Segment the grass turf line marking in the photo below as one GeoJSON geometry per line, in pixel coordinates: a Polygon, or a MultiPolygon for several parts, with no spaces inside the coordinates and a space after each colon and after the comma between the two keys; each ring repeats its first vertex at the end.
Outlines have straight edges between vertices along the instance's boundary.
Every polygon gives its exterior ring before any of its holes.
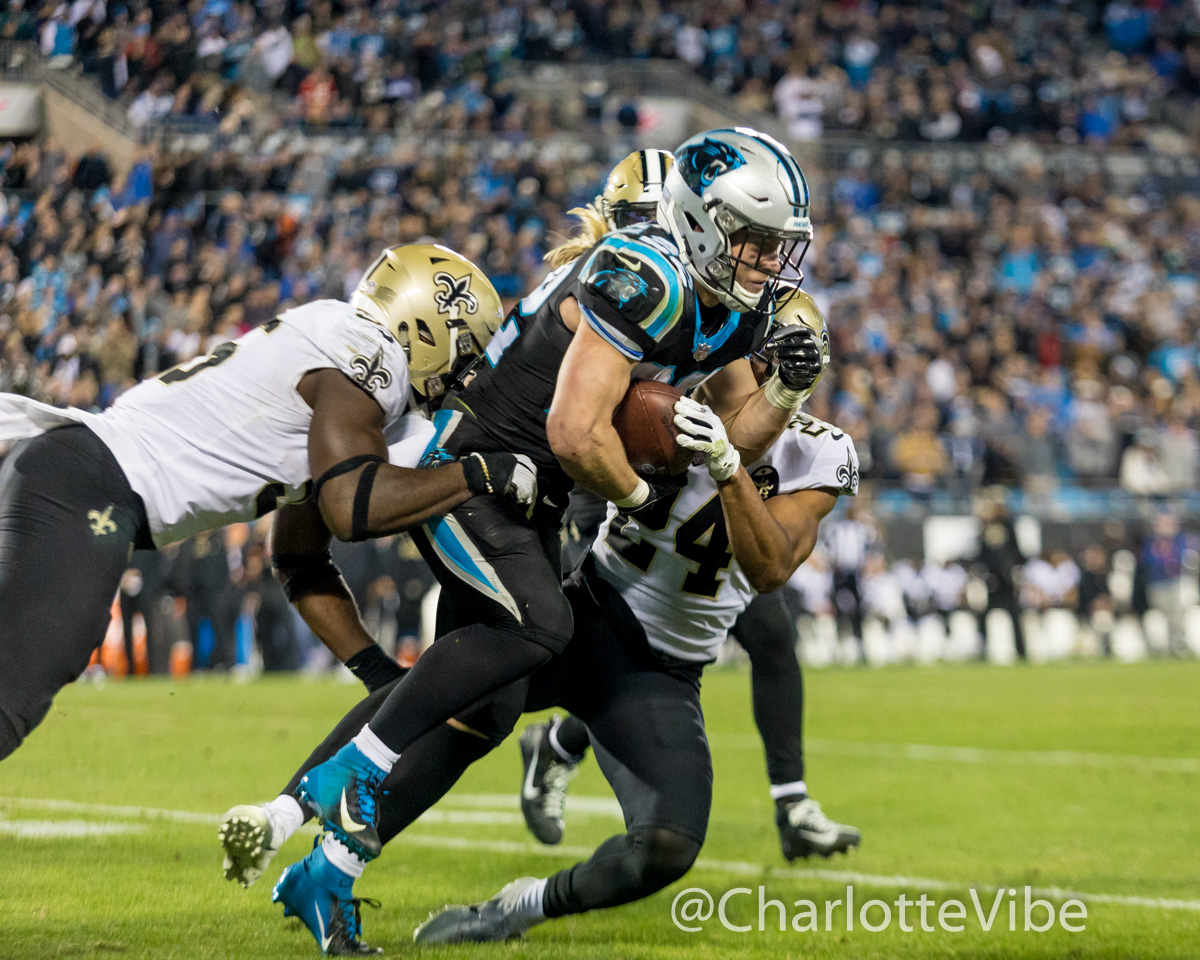
{"type": "MultiPolygon", "coordinates": [[[[964,881],[960,882],[914,877],[876,875],[850,871],[815,869],[776,868],[758,863],[698,858],[693,868],[740,876],[788,879],[810,879],[871,886],[905,888],[924,891],[958,891],[973,887],[982,891],[994,891],[1000,887],[974,885],[964,881]]],[[[486,841],[464,838],[433,836],[405,833],[398,836],[397,841],[423,847],[527,855],[539,855],[557,858],[580,859],[590,857],[594,852],[593,848],[581,846],[563,846],[547,847],[536,843],[513,841],[486,841]]],[[[1155,909],[1200,911],[1200,900],[1190,900],[1082,892],[1056,887],[1033,887],[1032,896],[1062,900],[1079,899],[1088,902],[1155,909]]]]}
{"type": "MultiPolygon", "coordinates": [[[[221,823],[222,817],[217,815],[148,807],[94,804],[52,799],[0,797],[0,804],[105,817],[166,820],[176,822],[214,825],[221,823]]],[[[483,809],[460,810],[450,809],[432,809],[424,813],[418,820],[425,823],[497,825],[519,826],[525,823],[521,813],[483,809]]],[[[469,800],[489,800],[503,795],[466,795],[469,800]]],[[[515,805],[514,797],[504,797],[504,806],[511,807],[515,805]]],[[[468,803],[469,806],[488,807],[498,805],[493,803],[468,803]]],[[[0,832],[13,832],[4,828],[5,821],[0,817],[0,832]]],[[[46,821],[50,823],[65,823],[82,821],[46,821]]],[[[586,798],[604,802],[606,798],[586,798]]]]}
{"type": "Polygon", "coordinates": [[[93,838],[103,836],[120,835],[143,832],[147,829],[143,824],[127,823],[101,823],[77,820],[8,820],[0,819],[0,835],[26,839],[93,838]]]}
{"type": "MultiPolygon", "coordinates": [[[[1022,751],[1001,749],[937,745],[808,739],[804,749],[817,753],[926,761],[980,764],[1029,765],[1051,767],[1128,768],[1149,772],[1188,774],[1200,774],[1200,758],[1145,757],[1137,755],[1060,751],[1022,751]]],[[[761,749],[761,738],[750,734],[709,735],[714,747],[736,749],[761,749]]]]}
{"type": "MultiPolygon", "coordinates": [[[[873,886],[950,891],[968,889],[973,885],[967,882],[903,876],[874,875],[853,871],[821,869],[776,868],[759,863],[698,858],[694,869],[743,876],[817,880],[873,886]]],[[[493,841],[465,838],[403,833],[396,839],[409,845],[433,848],[541,856],[563,859],[589,858],[595,851],[591,847],[566,845],[551,847],[524,841],[493,841]]],[[[0,797],[0,803],[66,811],[159,819],[202,824],[218,824],[222,818],[214,814],[141,807],[86,804],[62,800],[0,797]]],[[[1159,898],[1075,891],[1057,887],[1034,887],[1032,896],[1062,900],[1079,899],[1087,902],[1156,909],[1200,911],[1200,900],[1159,898]]],[[[507,795],[477,794],[457,798],[478,803],[499,798],[512,802],[507,795]]],[[[436,814],[426,822],[458,822],[447,817],[455,811],[428,811],[426,815],[436,814]]],[[[976,885],[977,889],[994,890],[998,887],[976,885]]],[[[579,799],[607,800],[595,797],[579,799]]]]}

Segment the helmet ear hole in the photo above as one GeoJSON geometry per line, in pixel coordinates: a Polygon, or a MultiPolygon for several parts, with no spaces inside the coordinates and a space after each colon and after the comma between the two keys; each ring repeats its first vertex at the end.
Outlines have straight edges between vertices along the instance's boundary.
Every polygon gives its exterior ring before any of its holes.
{"type": "Polygon", "coordinates": [[[699,233],[703,233],[704,229],[690,211],[684,210],[683,212],[690,228],[694,232],[699,233]]]}
{"type": "Polygon", "coordinates": [[[417,318],[415,321],[417,328],[419,340],[424,343],[430,346],[436,346],[436,340],[431,330],[424,320],[417,318]]]}

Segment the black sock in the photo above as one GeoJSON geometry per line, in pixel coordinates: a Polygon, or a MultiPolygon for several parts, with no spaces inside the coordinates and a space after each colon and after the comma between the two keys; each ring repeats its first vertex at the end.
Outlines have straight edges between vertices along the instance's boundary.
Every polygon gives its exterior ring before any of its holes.
{"type": "Polygon", "coordinates": [[[553,737],[550,744],[556,748],[555,753],[567,754],[561,758],[570,762],[578,763],[586,753],[590,745],[590,741],[587,728],[584,722],[569,714],[562,718],[552,727],[553,737]]]}
{"type": "Polygon", "coordinates": [[[345,665],[366,687],[369,692],[374,692],[403,676],[407,671],[387,655],[378,644],[373,644],[346,660],[345,665]]]}
{"type": "Polygon", "coordinates": [[[401,754],[422,735],[497,691],[527,676],[551,659],[552,653],[548,648],[525,638],[519,630],[510,630],[475,624],[445,634],[425,652],[406,676],[401,688],[397,686],[368,725],[390,750],[401,754]]]}

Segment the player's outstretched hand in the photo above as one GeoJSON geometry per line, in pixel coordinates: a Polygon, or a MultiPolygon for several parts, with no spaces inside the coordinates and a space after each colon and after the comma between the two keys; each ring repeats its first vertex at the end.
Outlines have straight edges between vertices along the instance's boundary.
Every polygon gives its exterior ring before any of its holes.
{"type": "Polygon", "coordinates": [[[676,401],[674,423],[680,432],[676,437],[676,443],[685,448],[702,454],[711,477],[718,482],[728,480],[737,470],[740,465],[740,454],[728,439],[724,424],[710,408],[684,396],[676,401]]]}
{"type": "Polygon", "coordinates": [[[532,460],[524,454],[498,453],[482,453],[474,452],[462,458],[467,484],[472,494],[497,494],[509,496],[532,511],[537,499],[537,470],[532,460]]]}

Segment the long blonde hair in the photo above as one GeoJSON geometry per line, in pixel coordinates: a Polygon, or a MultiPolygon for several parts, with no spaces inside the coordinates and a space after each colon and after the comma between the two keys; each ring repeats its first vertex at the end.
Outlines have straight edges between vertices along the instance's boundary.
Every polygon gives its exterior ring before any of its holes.
{"type": "Polygon", "coordinates": [[[569,210],[568,214],[576,217],[580,222],[579,228],[569,237],[545,254],[544,259],[556,268],[571,262],[588,251],[609,232],[610,228],[600,206],[600,197],[582,207],[577,207],[569,210]]]}

